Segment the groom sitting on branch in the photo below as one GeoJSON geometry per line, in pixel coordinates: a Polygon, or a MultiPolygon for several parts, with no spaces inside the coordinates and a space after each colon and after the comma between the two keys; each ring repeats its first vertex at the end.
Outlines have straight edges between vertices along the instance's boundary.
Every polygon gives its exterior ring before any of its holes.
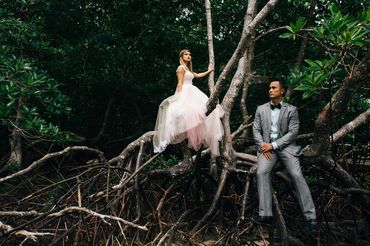
{"type": "Polygon", "coordinates": [[[301,148],[295,142],[299,129],[299,121],[297,109],[298,108],[282,101],[286,91],[286,87],[283,81],[278,79],[274,79],[270,81],[269,90],[269,97],[271,101],[259,106],[256,111],[254,120],[253,129],[254,139],[258,147],[257,172],[257,184],[259,200],[259,215],[252,218],[255,223],[262,224],[269,224],[273,223],[271,172],[278,159],[283,163],[289,173],[294,185],[294,187],[297,192],[299,204],[311,232],[317,231],[318,227],[314,205],[309,188],[301,172],[300,161],[301,148]]]}

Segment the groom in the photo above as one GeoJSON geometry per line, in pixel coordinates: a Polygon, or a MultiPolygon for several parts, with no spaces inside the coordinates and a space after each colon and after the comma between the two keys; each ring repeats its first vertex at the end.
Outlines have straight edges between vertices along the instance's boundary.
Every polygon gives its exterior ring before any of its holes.
{"type": "Polygon", "coordinates": [[[260,106],[256,110],[253,128],[254,139],[258,147],[257,172],[257,184],[259,199],[259,215],[252,218],[255,223],[262,224],[269,224],[273,223],[271,171],[279,158],[288,171],[293,182],[296,192],[297,190],[299,204],[311,232],[317,231],[318,227],[314,205],[309,188],[301,172],[300,161],[301,148],[295,142],[299,129],[299,121],[297,108],[287,103],[282,102],[284,96],[286,91],[286,88],[282,80],[273,79],[270,83],[269,88],[269,96],[271,101],[260,106]]]}

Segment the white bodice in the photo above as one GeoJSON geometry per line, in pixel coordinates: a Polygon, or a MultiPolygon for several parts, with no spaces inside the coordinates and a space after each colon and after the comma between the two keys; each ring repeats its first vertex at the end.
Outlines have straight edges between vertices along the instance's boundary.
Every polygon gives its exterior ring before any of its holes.
{"type": "Polygon", "coordinates": [[[186,70],[184,74],[183,83],[183,85],[190,84],[190,85],[192,84],[192,80],[194,77],[194,76],[190,71],[186,70]]]}
{"type": "Polygon", "coordinates": [[[178,69],[181,68],[183,68],[185,71],[183,81],[183,85],[192,85],[192,80],[194,77],[193,73],[188,70],[187,69],[184,65],[179,65],[178,69]]]}

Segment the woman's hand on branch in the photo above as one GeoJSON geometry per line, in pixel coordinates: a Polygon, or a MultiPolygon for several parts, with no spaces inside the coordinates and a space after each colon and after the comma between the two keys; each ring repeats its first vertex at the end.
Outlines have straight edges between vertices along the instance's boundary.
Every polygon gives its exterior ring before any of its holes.
{"type": "Polygon", "coordinates": [[[209,73],[213,71],[214,71],[214,69],[213,65],[209,64],[208,69],[207,73],[208,71],[209,73]]]}

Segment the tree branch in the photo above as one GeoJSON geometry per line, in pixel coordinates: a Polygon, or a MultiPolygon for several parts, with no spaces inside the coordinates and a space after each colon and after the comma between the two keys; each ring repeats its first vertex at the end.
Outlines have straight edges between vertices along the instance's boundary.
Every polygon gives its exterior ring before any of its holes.
{"type": "MultiPolygon", "coordinates": [[[[210,0],[205,0],[206,13],[207,29],[208,52],[209,54],[209,65],[215,68],[215,63],[214,50],[213,39],[212,22],[211,9],[211,5],[210,0]]],[[[209,74],[208,79],[208,83],[210,94],[213,92],[214,88],[214,71],[213,71],[209,74]]]]}
{"type": "Polygon", "coordinates": [[[358,116],[353,120],[345,125],[340,129],[333,135],[333,141],[336,142],[345,136],[349,133],[353,131],[358,127],[368,121],[368,120],[370,116],[370,109],[369,109],[358,116]]]}
{"type": "MultiPolygon", "coordinates": [[[[32,232],[24,230],[20,230],[15,233],[16,236],[23,236],[36,242],[38,236],[54,236],[54,234],[52,233],[48,233],[32,232]]],[[[4,223],[0,221],[0,229],[2,229],[6,233],[12,231],[14,228],[12,226],[5,224],[4,223]]]]}
{"type": "MultiPolygon", "coordinates": [[[[114,220],[135,228],[146,231],[148,230],[146,226],[142,226],[135,224],[131,222],[115,216],[101,214],[84,207],[71,206],[64,209],[58,212],[48,214],[47,217],[59,217],[65,214],[67,214],[73,212],[83,212],[102,219],[102,221],[110,225],[111,224],[105,220],[107,219],[114,220]]],[[[45,214],[46,213],[41,213],[34,211],[26,211],[22,212],[16,211],[0,211],[0,216],[14,216],[18,217],[23,216],[44,216],[45,214]]]]}
{"type": "Polygon", "coordinates": [[[256,4],[256,0],[249,0],[248,3],[247,13],[245,17],[244,25],[241,38],[236,49],[223,70],[216,83],[215,88],[210,97],[207,104],[207,115],[213,110],[216,105],[220,91],[227,76],[228,76],[232,69],[243,55],[247,46],[247,42],[250,37],[252,33],[257,27],[265,18],[267,15],[274,7],[277,4],[278,0],[270,0],[261,10],[256,16],[251,23],[248,23],[248,19],[247,16],[254,12],[254,9],[256,4]]]}
{"type": "Polygon", "coordinates": [[[68,153],[74,151],[83,151],[95,153],[104,160],[105,160],[105,158],[102,152],[96,149],[94,149],[84,146],[74,146],[72,147],[68,147],[63,150],[58,152],[50,153],[38,160],[33,162],[31,165],[24,169],[15,173],[2,178],[0,178],[0,183],[13,178],[18,177],[27,173],[39,166],[48,160],[52,158],[60,156],[68,153]]]}

